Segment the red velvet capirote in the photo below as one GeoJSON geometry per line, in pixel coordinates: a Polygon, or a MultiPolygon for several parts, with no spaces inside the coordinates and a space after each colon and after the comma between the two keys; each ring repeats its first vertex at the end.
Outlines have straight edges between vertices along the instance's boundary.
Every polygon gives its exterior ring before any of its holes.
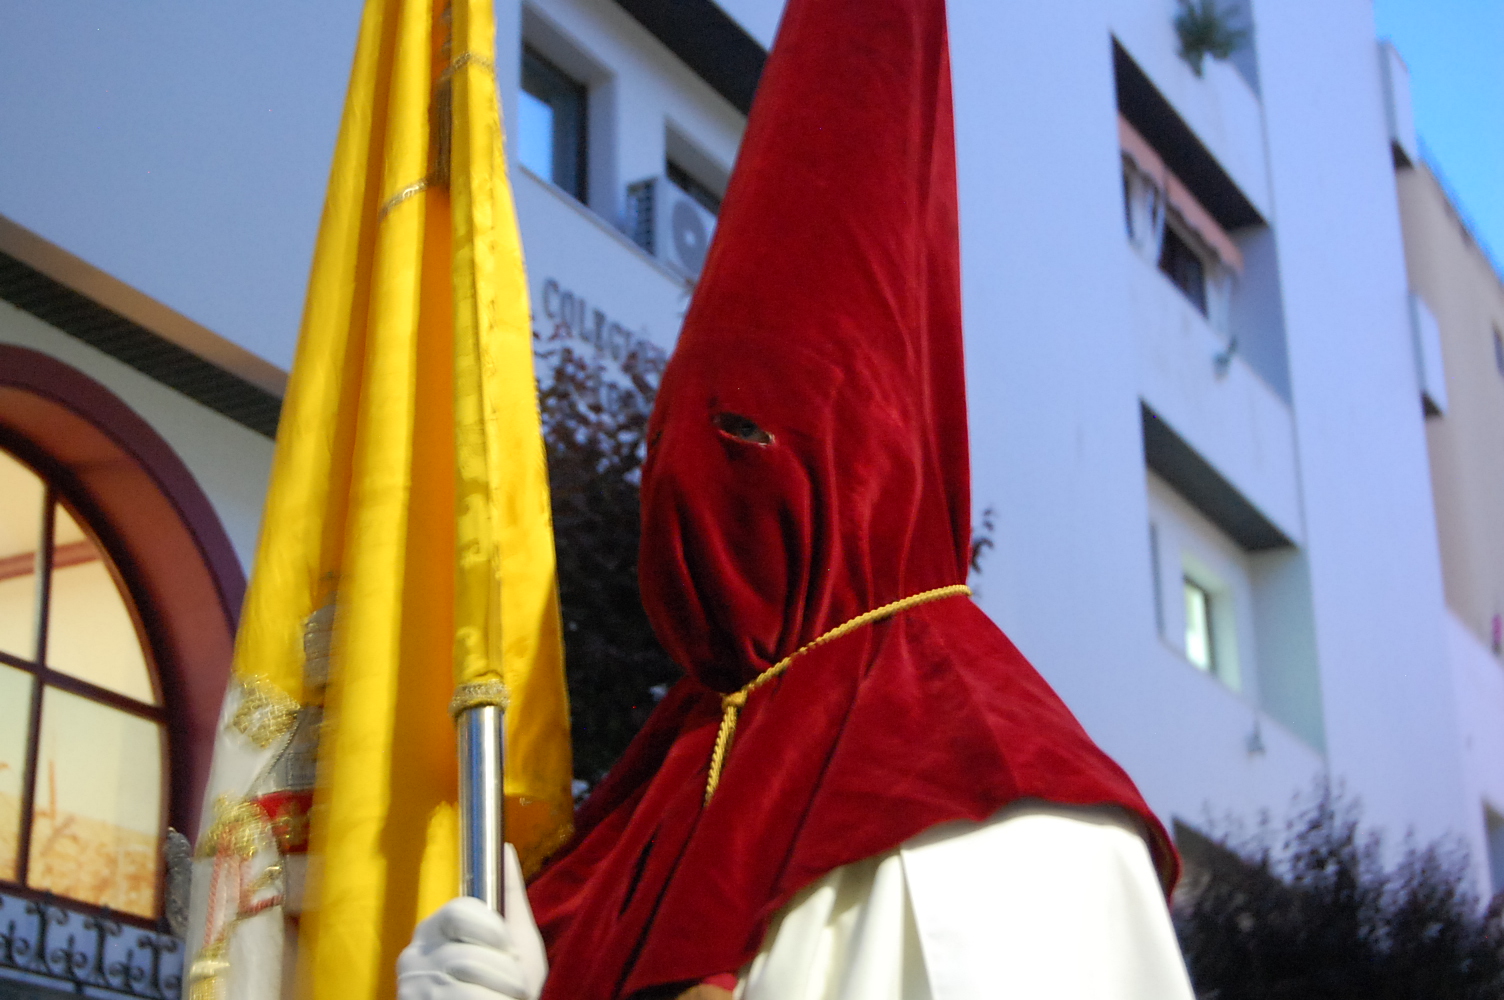
{"type": "Polygon", "coordinates": [[[817,648],[749,698],[714,799],[703,806],[707,770],[726,693],[832,628],[885,602],[966,580],[971,527],[962,345],[953,122],[944,0],[790,0],[762,80],[712,249],[654,408],[642,481],[643,523],[640,575],[644,603],[659,639],[689,675],[671,690],[616,768],[582,809],[575,843],[531,885],[531,898],[551,956],[545,1000],[610,1000],[739,968],[755,954],[772,917],[799,890],[839,866],[887,851],[938,822],[986,818],[1017,799],[1121,806],[1143,819],[1164,877],[1174,880],[1174,850],[1131,782],[1092,742],[1051,689],[985,614],[963,595],[926,604],[817,648]]]}

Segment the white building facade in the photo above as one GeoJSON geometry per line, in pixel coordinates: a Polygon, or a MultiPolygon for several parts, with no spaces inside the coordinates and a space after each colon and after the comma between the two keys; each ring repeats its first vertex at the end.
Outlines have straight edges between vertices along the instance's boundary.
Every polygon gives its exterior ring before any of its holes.
{"type": "MultiPolygon", "coordinates": [[[[1394,163],[1416,155],[1402,62],[1377,43],[1369,0],[1237,0],[1228,10],[1249,32],[1230,60],[1181,56],[1173,0],[1085,0],[1065,5],[951,0],[975,509],[995,526],[976,584],[980,600],[1166,819],[1201,828],[1225,815],[1279,814],[1321,774],[1342,782],[1389,837],[1458,835],[1470,846],[1487,887],[1488,814],[1503,815],[1504,763],[1466,750],[1467,732],[1504,738],[1504,705],[1462,698],[1453,662],[1394,163]]],[[[269,467],[276,406],[291,355],[361,4],[347,0],[312,11],[282,1],[235,12],[186,2],[108,6],[74,0],[8,12],[0,56],[0,343],[63,364],[127,406],[189,473],[243,575],[250,566],[269,467]]],[[[641,338],[671,349],[723,193],[782,0],[498,0],[498,71],[536,321],[610,347],[641,338]]],[[[38,433],[8,402],[46,390],[0,369],[0,445],[27,463],[38,433]]],[[[191,833],[196,779],[168,776],[162,812],[191,833]]],[[[157,703],[173,747],[196,738],[163,680],[157,703]]],[[[0,784],[35,814],[40,794],[22,787],[45,751],[32,751],[0,784]]],[[[18,866],[0,853],[0,894],[8,908],[33,897],[18,866]]],[[[134,599],[129,537],[94,526],[134,599]]],[[[45,656],[1,661],[49,685],[45,656]]],[[[183,666],[223,679],[227,659],[183,666]]],[[[199,539],[206,566],[220,543],[199,539]]]]}

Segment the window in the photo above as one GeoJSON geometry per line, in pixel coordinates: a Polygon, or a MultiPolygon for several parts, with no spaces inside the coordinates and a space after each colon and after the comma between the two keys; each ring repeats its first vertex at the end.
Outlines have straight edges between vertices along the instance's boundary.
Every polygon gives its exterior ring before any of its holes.
{"type": "Polygon", "coordinates": [[[672,159],[667,159],[664,172],[669,180],[710,212],[719,214],[722,198],[709,187],[695,178],[688,170],[672,159]]]}
{"type": "Polygon", "coordinates": [[[1154,178],[1139,168],[1134,159],[1125,153],[1122,158],[1124,206],[1126,230],[1131,246],[1152,263],[1159,259],[1164,230],[1166,204],[1163,189],[1154,178]]]}
{"type": "Polygon", "coordinates": [[[1158,267],[1203,315],[1207,314],[1207,298],[1206,265],[1187,238],[1183,237],[1175,225],[1165,225],[1158,267]]]}
{"type": "Polygon", "coordinates": [[[1216,673],[1215,646],[1213,636],[1212,596],[1206,588],[1189,577],[1183,577],[1183,586],[1185,605],[1185,627],[1184,648],[1186,656],[1194,665],[1205,671],[1216,673]]]}
{"type": "Polygon", "coordinates": [[[1492,337],[1494,353],[1494,357],[1497,369],[1500,374],[1504,376],[1504,336],[1496,325],[1492,332],[1492,337]]]}
{"type": "Polygon", "coordinates": [[[1183,615],[1180,649],[1187,660],[1198,669],[1212,675],[1234,691],[1243,690],[1240,643],[1247,640],[1238,633],[1249,628],[1249,582],[1243,557],[1220,544],[1228,540],[1204,536],[1192,524],[1184,524],[1178,535],[1178,544],[1182,547],[1176,568],[1180,575],[1183,615]]]}
{"type": "Polygon", "coordinates": [[[164,712],[131,603],[107,556],[84,523],[34,470],[0,449],[0,880],[149,919],[158,913],[159,861],[166,809],[164,712]]]}
{"type": "Polygon", "coordinates": [[[1491,884],[1493,891],[1497,893],[1504,889],[1504,818],[1485,804],[1485,828],[1491,884]]]}
{"type": "Polygon", "coordinates": [[[1163,273],[1208,320],[1213,329],[1228,334],[1234,286],[1245,265],[1242,251],[1222,223],[1166,164],[1160,154],[1122,115],[1118,117],[1125,218],[1128,243],[1145,261],[1163,273]]]}
{"type": "Polygon", "coordinates": [[[518,131],[519,145],[518,158],[530,170],[583,202],[587,200],[587,88],[567,75],[532,48],[524,46],[522,62],[522,86],[519,105],[518,131]]]}
{"type": "Polygon", "coordinates": [[[1164,637],[1166,624],[1161,588],[1159,583],[1161,576],[1159,529],[1157,524],[1151,520],[1149,526],[1149,536],[1151,571],[1153,584],[1152,591],[1154,615],[1157,636],[1164,637]]]}
{"type": "Polygon", "coordinates": [[[1256,657],[1253,640],[1254,590],[1248,554],[1173,488],[1151,471],[1147,477],[1150,523],[1150,571],[1152,575],[1155,627],[1163,643],[1201,672],[1211,675],[1230,689],[1256,698],[1259,692],[1250,688],[1256,657]]]}

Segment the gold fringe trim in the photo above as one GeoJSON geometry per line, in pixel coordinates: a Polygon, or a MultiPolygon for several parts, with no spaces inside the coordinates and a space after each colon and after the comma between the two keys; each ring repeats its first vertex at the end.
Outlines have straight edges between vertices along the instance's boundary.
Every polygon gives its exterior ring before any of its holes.
{"type": "Polygon", "coordinates": [[[269,825],[264,814],[256,804],[221,794],[214,802],[215,818],[208,830],[201,835],[197,852],[199,858],[213,858],[226,853],[244,859],[252,858],[270,839],[269,825]]]}
{"type": "Polygon", "coordinates": [[[505,711],[509,705],[510,697],[509,690],[503,682],[494,680],[458,685],[449,705],[450,715],[456,719],[465,711],[471,708],[489,706],[495,706],[505,711]]]}
{"type": "Polygon", "coordinates": [[[263,750],[292,731],[300,706],[299,702],[262,676],[251,676],[238,679],[243,691],[241,700],[230,722],[231,727],[243,735],[258,748],[263,750]]]}
{"type": "Polygon", "coordinates": [[[703,804],[708,805],[718,785],[721,773],[734,736],[740,712],[753,692],[783,673],[795,659],[812,650],[864,626],[918,605],[953,596],[970,595],[971,589],[962,583],[934,589],[909,596],[864,613],[823,634],[772,666],[739,690],[722,696],[723,715],[711,760],[703,804]]]}
{"type": "Polygon", "coordinates": [[[226,993],[226,974],[229,970],[228,953],[229,946],[228,935],[202,948],[189,967],[187,978],[187,1000],[224,1000],[226,993]]]}
{"type": "Polygon", "coordinates": [[[394,209],[431,186],[431,178],[424,178],[404,186],[382,204],[378,212],[378,221],[382,220],[394,209]]]}
{"type": "Polygon", "coordinates": [[[475,66],[484,70],[494,77],[496,72],[494,63],[489,59],[477,53],[471,52],[464,52],[457,57],[440,73],[440,80],[446,80],[467,66],[475,66]]]}

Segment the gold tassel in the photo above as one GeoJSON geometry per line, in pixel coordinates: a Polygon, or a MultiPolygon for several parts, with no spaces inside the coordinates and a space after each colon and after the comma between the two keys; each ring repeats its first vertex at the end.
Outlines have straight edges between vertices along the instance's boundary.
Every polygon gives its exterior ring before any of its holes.
{"type": "Polygon", "coordinates": [[[704,802],[708,804],[718,785],[720,775],[725,758],[733,739],[740,710],[746,703],[750,688],[744,688],[738,691],[722,697],[723,715],[711,761],[704,802]]]}

